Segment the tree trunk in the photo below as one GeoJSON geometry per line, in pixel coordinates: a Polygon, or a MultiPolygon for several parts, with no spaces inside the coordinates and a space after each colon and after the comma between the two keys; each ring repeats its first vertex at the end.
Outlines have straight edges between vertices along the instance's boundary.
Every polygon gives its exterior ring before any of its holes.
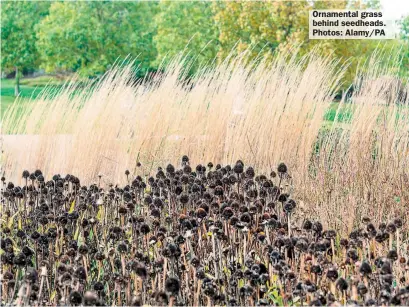
{"type": "Polygon", "coordinates": [[[18,67],[15,67],[15,96],[17,97],[20,93],[20,85],[19,83],[20,79],[18,67]]]}

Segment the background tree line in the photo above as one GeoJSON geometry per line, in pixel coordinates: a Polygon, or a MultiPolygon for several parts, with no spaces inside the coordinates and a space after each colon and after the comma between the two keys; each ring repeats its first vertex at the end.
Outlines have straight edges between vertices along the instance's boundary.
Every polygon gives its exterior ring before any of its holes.
{"type": "Polygon", "coordinates": [[[135,58],[139,68],[138,74],[142,76],[147,72],[157,70],[164,58],[169,58],[183,51],[199,65],[222,61],[233,50],[237,52],[251,49],[250,57],[272,54],[275,50],[289,50],[295,45],[299,46],[299,56],[315,47],[324,53],[331,54],[351,62],[348,81],[353,78],[354,69],[358,63],[374,50],[380,43],[386,48],[402,47],[403,64],[400,73],[405,74],[409,69],[409,16],[402,20],[400,40],[381,41],[369,40],[308,40],[308,15],[310,9],[379,8],[379,0],[368,0],[363,5],[354,0],[349,0],[333,2],[300,0],[302,1],[258,2],[170,2],[166,1],[152,2],[8,2],[2,3],[1,20],[2,55],[1,59],[2,71],[6,73],[16,72],[16,93],[20,74],[42,69],[49,73],[70,73],[75,72],[85,77],[94,77],[103,73],[119,58],[135,58]]]}

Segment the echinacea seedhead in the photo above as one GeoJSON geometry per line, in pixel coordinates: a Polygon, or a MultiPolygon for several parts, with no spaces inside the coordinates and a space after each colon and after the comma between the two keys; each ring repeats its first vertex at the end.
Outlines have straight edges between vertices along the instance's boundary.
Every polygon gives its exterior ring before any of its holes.
{"type": "Polygon", "coordinates": [[[345,279],[341,277],[341,278],[338,279],[336,283],[336,286],[339,291],[346,291],[348,288],[348,283],[345,279]]]}
{"type": "Polygon", "coordinates": [[[165,291],[172,295],[177,295],[180,289],[180,282],[178,278],[174,277],[168,277],[165,282],[165,291]]]}
{"type": "Polygon", "coordinates": [[[183,171],[185,175],[188,175],[192,173],[192,169],[189,165],[185,165],[183,168],[183,171]]]}
{"type": "Polygon", "coordinates": [[[366,225],[367,224],[371,222],[370,218],[366,216],[362,217],[362,223],[366,225]]]}
{"type": "Polygon", "coordinates": [[[299,239],[296,244],[295,247],[295,248],[301,252],[306,252],[308,248],[308,244],[306,240],[302,239],[299,239]]]}
{"type": "Polygon", "coordinates": [[[13,263],[16,265],[21,267],[26,265],[26,261],[27,259],[24,253],[18,253],[13,259],[13,263]]]}
{"type": "Polygon", "coordinates": [[[255,174],[254,168],[250,166],[246,169],[246,170],[245,174],[247,178],[254,178],[255,174]]]}
{"type": "Polygon", "coordinates": [[[86,280],[87,278],[86,271],[84,267],[81,266],[77,268],[74,273],[74,276],[80,280],[86,280]]]}
{"type": "Polygon", "coordinates": [[[135,269],[135,273],[142,279],[146,279],[148,275],[148,272],[146,266],[142,263],[138,263],[135,269]]]}
{"type": "Polygon", "coordinates": [[[365,261],[361,264],[359,271],[362,275],[367,276],[371,274],[372,273],[372,269],[369,263],[365,261]]]}
{"type": "Polygon", "coordinates": [[[183,194],[180,195],[179,199],[182,204],[187,204],[189,202],[189,198],[188,194],[183,193],[183,194]]]}
{"type": "Polygon", "coordinates": [[[312,226],[312,230],[317,234],[320,234],[322,232],[323,228],[322,223],[318,221],[314,222],[312,226]]]}
{"type": "Polygon", "coordinates": [[[248,213],[243,213],[240,217],[240,221],[244,223],[248,223],[247,224],[251,222],[251,215],[248,213]]]}
{"type": "Polygon", "coordinates": [[[359,257],[357,250],[353,249],[349,249],[347,252],[347,256],[354,261],[356,261],[360,258],[359,257]]]}
{"type": "Polygon", "coordinates": [[[389,234],[386,232],[378,232],[375,237],[376,238],[374,238],[376,242],[381,243],[387,241],[389,238],[389,234]]]}
{"type": "Polygon", "coordinates": [[[289,200],[288,199],[284,205],[284,211],[288,214],[290,214],[296,207],[296,202],[294,200],[290,199],[289,200]]]}
{"type": "Polygon", "coordinates": [[[30,175],[29,171],[25,170],[24,170],[22,174],[22,177],[26,179],[28,179],[30,175]]]}
{"type": "Polygon", "coordinates": [[[76,291],[72,291],[69,296],[69,301],[72,305],[77,306],[82,304],[83,297],[82,296],[80,292],[76,291]]]}
{"type": "Polygon", "coordinates": [[[396,250],[390,250],[387,255],[387,258],[392,261],[396,261],[398,259],[398,255],[396,250]]]}
{"type": "Polygon", "coordinates": [[[311,221],[307,219],[307,220],[304,221],[303,225],[303,229],[307,231],[311,230],[313,225],[311,221]]]}
{"type": "Polygon", "coordinates": [[[93,289],[96,291],[100,291],[104,290],[104,286],[102,282],[98,281],[93,285],[93,289]]]}
{"type": "Polygon", "coordinates": [[[392,267],[390,261],[386,260],[384,260],[383,263],[379,263],[381,264],[381,268],[380,273],[383,275],[391,275],[392,273],[392,267]]]}
{"type": "Polygon", "coordinates": [[[128,251],[128,247],[126,243],[124,242],[120,242],[118,245],[117,249],[119,253],[123,254],[127,252],[128,251]]]}
{"type": "Polygon", "coordinates": [[[245,285],[239,289],[240,295],[245,296],[249,296],[253,295],[254,291],[254,288],[252,286],[248,285],[245,285]]]}
{"type": "Polygon", "coordinates": [[[244,170],[243,168],[243,164],[241,163],[236,163],[233,169],[234,173],[238,174],[242,174],[244,170]]]}
{"type": "Polygon", "coordinates": [[[391,234],[395,233],[397,229],[396,225],[393,222],[389,223],[386,227],[386,232],[390,234],[391,234]]]}
{"type": "Polygon", "coordinates": [[[86,244],[82,244],[78,249],[78,250],[81,255],[86,255],[88,253],[89,249],[87,245],[86,244]]]}
{"type": "Polygon", "coordinates": [[[329,268],[327,272],[326,277],[332,281],[333,282],[335,282],[336,281],[338,277],[338,273],[336,269],[334,268],[329,268]]]}
{"type": "Polygon", "coordinates": [[[403,224],[403,222],[401,218],[395,218],[393,222],[396,227],[396,228],[400,229],[398,228],[402,228],[403,224]]]}
{"type": "Polygon", "coordinates": [[[217,292],[215,285],[214,285],[210,282],[206,282],[208,283],[204,283],[204,293],[207,297],[214,298],[217,292]]]}
{"type": "Polygon", "coordinates": [[[287,164],[281,163],[280,163],[277,168],[278,173],[282,174],[287,173],[288,169],[286,165],[287,164]]]}
{"type": "Polygon", "coordinates": [[[284,193],[282,194],[280,194],[278,198],[278,201],[282,203],[285,203],[287,200],[289,196],[288,194],[284,193]]]}
{"type": "Polygon", "coordinates": [[[365,306],[377,306],[378,304],[374,299],[370,298],[365,301],[365,306]]]}
{"type": "Polygon", "coordinates": [[[257,237],[260,242],[264,242],[266,238],[266,234],[263,232],[259,232],[261,233],[258,233],[257,237]]]}
{"type": "Polygon", "coordinates": [[[147,234],[150,232],[150,228],[148,224],[144,223],[142,225],[141,223],[140,229],[141,233],[146,235],[147,234]]]}
{"type": "Polygon", "coordinates": [[[25,275],[25,280],[30,283],[33,284],[37,282],[38,280],[38,275],[37,271],[33,268],[29,267],[26,272],[25,275]]]}
{"type": "Polygon", "coordinates": [[[312,265],[311,268],[311,272],[317,275],[322,275],[322,267],[318,264],[314,265],[312,265]]]}

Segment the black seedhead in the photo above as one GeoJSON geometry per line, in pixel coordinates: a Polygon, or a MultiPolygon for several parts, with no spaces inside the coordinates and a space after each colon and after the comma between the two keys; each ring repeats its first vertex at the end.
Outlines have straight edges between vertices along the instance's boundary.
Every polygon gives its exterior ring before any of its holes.
{"type": "Polygon", "coordinates": [[[180,289],[180,282],[178,278],[174,277],[168,277],[165,282],[165,287],[166,291],[172,295],[177,295],[180,289]]]}

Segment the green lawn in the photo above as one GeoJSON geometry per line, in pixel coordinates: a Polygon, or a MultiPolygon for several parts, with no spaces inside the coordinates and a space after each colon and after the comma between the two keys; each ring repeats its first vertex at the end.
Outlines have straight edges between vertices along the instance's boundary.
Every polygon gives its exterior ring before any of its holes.
{"type": "MultiPolygon", "coordinates": [[[[46,85],[50,85],[59,88],[63,84],[64,80],[49,76],[40,76],[42,77],[30,78],[24,78],[20,80],[20,96],[23,100],[29,101],[30,98],[35,98],[39,95],[46,85]]],[[[1,116],[3,116],[10,105],[14,102],[16,98],[14,95],[14,87],[15,83],[14,79],[1,79],[1,87],[0,85],[1,93],[1,116]]]]}
{"type": "MultiPolygon", "coordinates": [[[[14,95],[14,79],[1,79],[1,108],[2,116],[11,104],[15,101],[16,97],[14,95]]],[[[31,96],[35,97],[40,93],[42,88],[36,87],[31,86],[21,85],[20,89],[21,91],[20,95],[23,99],[27,99],[28,100],[31,96]]]]}
{"type": "Polygon", "coordinates": [[[337,112],[339,105],[340,104],[337,102],[331,103],[331,105],[324,117],[325,120],[329,122],[334,122],[336,115],[339,122],[347,122],[351,119],[352,113],[352,111],[350,105],[346,104],[343,105],[340,110],[337,117],[337,112]]]}

